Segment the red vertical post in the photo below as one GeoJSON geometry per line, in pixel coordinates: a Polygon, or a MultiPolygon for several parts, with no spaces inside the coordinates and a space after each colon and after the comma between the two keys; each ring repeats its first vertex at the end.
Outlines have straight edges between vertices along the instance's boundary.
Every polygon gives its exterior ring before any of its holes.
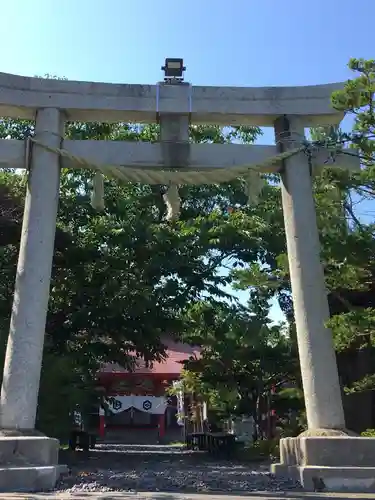
{"type": "MultiPolygon", "coordinates": [[[[159,438],[160,440],[164,438],[165,434],[165,413],[163,413],[159,415],[158,422],[159,438]]],[[[155,383],[156,387],[156,394],[160,396],[164,396],[165,394],[165,387],[163,381],[164,380],[159,380],[157,386],[155,383]]]]}

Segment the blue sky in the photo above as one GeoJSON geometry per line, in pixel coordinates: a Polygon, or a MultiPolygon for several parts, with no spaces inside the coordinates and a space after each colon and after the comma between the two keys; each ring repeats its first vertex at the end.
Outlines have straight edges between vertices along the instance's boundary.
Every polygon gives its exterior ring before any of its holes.
{"type": "MultiPolygon", "coordinates": [[[[183,57],[187,67],[186,80],[196,85],[224,85],[247,86],[299,85],[328,83],[345,80],[351,76],[346,66],[350,57],[375,58],[373,33],[375,14],[375,0],[357,0],[354,5],[351,0],[287,0],[283,2],[276,0],[157,0],[65,0],[61,2],[54,0],[11,0],[1,2],[1,26],[0,71],[30,76],[51,74],[72,79],[124,83],[154,83],[162,78],[160,68],[166,57],[183,57]]],[[[266,131],[261,143],[272,143],[273,137],[272,131],[266,131]]],[[[272,316],[276,319],[281,318],[278,309],[274,306],[272,316]]]]}

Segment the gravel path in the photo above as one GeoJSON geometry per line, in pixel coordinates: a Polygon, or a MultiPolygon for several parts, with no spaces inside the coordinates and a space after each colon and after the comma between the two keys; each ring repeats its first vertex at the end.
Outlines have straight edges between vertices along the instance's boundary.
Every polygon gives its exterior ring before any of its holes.
{"type": "Polygon", "coordinates": [[[67,462],[71,470],[70,475],[64,477],[58,486],[56,491],[69,493],[123,491],[145,492],[150,491],[190,493],[219,492],[248,492],[300,490],[300,486],[290,481],[282,481],[271,476],[268,471],[268,467],[223,460],[215,460],[201,453],[185,451],[179,448],[163,446],[109,445],[97,445],[96,449],[91,451],[88,458],[79,452],[63,456],[62,461],[67,462]]]}

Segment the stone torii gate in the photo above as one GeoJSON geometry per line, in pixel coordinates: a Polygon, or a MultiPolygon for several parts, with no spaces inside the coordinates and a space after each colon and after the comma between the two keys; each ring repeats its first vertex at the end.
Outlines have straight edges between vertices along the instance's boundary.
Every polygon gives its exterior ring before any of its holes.
{"type": "MultiPolygon", "coordinates": [[[[2,433],[0,440],[0,490],[53,488],[58,474],[57,459],[58,441],[37,434],[34,430],[50,283],[59,192],[60,168],[82,168],[82,164],[111,165],[121,179],[128,168],[139,171],[178,168],[182,171],[220,172],[252,164],[260,165],[257,172],[280,172],[283,206],[300,360],[309,431],[313,434],[324,428],[328,434],[339,433],[345,429],[344,415],[332,336],[325,326],[329,313],[323,270],[320,260],[320,249],[311,178],[311,165],[303,151],[288,157],[288,152],[300,147],[305,127],[338,124],[343,116],[331,108],[330,97],[333,91],[342,88],[342,84],[294,87],[252,88],[192,86],[184,83],[165,82],[155,85],[128,85],[39,79],[0,73],[0,116],[35,120],[35,142],[30,149],[26,141],[0,140],[0,166],[19,168],[30,167],[9,336],[6,354],[0,404],[0,422],[2,433]],[[160,143],[147,143],[67,140],[63,137],[65,121],[160,123],[160,143]],[[201,124],[274,126],[277,146],[253,146],[233,144],[189,144],[188,137],[189,123],[201,124]],[[17,461],[11,453],[16,448],[21,461],[17,461]]],[[[306,437],[282,441],[280,473],[299,476],[307,487],[311,487],[311,468],[329,465],[331,473],[344,465],[341,461],[348,438],[339,439],[328,446],[331,463],[322,463],[321,445],[326,450],[331,439],[306,437]],[[304,463],[299,459],[304,449],[304,463]]],[[[358,159],[348,155],[338,155],[337,165],[350,169],[359,167],[358,159]]],[[[324,167],[328,152],[318,150],[312,160],[312,168],[324,167]]]]}

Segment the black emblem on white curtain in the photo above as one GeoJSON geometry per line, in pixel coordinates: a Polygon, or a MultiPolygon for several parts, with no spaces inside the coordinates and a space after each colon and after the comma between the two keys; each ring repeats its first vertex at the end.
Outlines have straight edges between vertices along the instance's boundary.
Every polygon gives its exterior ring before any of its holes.
{"type": "Polygon", "coordinates": [[[115,411],[119,411],[122,407],[122,402],[116,399],[114,399],[113,404],[112,402],[113,408],[115,411]]]}
{"type": "Polygon", "coordinates": [[[143,409],[147,411],[148,411],[152,408],[152,404],[150,400],[145,400],[143,403],[143,409]]]}

